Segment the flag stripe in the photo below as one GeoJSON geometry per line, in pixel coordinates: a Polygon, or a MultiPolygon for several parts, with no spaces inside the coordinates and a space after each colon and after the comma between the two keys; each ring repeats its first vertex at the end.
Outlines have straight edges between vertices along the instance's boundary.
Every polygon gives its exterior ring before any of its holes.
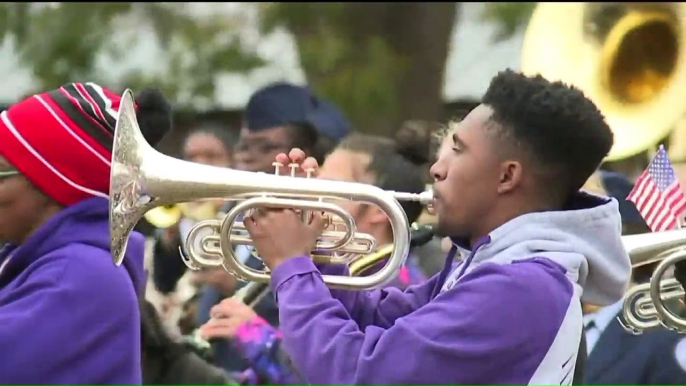
{"type": "Polygon", "coordinates": [[[676,228],[680,226],[680,220],[686,211],[686,197],[663,147],[662,146],[647,168],[638,179],[627,199],[633,203],[652,231],[662,231],[676,228]]]}

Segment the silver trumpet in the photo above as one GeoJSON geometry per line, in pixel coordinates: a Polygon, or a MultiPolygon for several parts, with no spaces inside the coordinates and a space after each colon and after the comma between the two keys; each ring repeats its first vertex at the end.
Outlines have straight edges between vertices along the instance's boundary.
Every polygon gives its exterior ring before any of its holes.
{"type": "Polygon", "coordinates": [[[356,232],[353,217],[334,203],[341,200],[350,200],[368,203],[379,207],[390,220],[395,248],[384,267],[377,272],[367,277],[323,275],[324,282],[331,288],[364,290],[383,286],[395,277],[404,263],[409,250],[410,230],[407,218],[398,200],[416,201],[429,205],[432,201],[432,193],[412,194],[386,191],[367,184],[306,178],[294,178],[297,165],[287,165],[291,170],[290,176],[247,172],[193,163],[170,157],[156,151],[146,142],[137,123],[132,91],[126,90],[122,97],[113,140],[113,152],[110,183],[110,224],[111,251],[115,265],[122,264],[129,236],[136,223],[150,210],[160,206],[206,199],[224,199],[238,202],[221,221],[206,223],[204,232],[212,231],[212,237],[197,244],[203,246],[198,254],[201,259],[190,262],[198,267],[205,264],[214,267],[218,264],[241,280],[266,283],[270,280],[270,272],[256,270],[246,266],[236,258],[234,247],[238,244],[250,245],[252,241],[243,233],[238,221],[240,215],[250,210],[262,208],[287,208],[297,210],[305,217],[309,211],[325,212],[338,218],[335,222],[342,226],[341,233],[325,233],[318,243],[314,255],[329,255],[334,260],[362,247],[367,237],[356,232]]]}
{"type": "MultiPolygon", "coordinates": [[[[339,216],[347,216],[346,212],[338,208],[335,217],[327,217],[329,224],[317,241],[315,252],[310,255],[316,262],[327,263],[349,264],[357,259],[376,250],[377,242],[373,236],[359,232],[354,233],[351,240],[345,242],[349,236],[348,229],[355,224],[339,220],[339,216]]],[[[190,230],[185,241],[185,250],[181,251],[182,258],[187,267],[193,270],[197,270],[207,267],[218,267],[223,265],[223,253],[220,245],[223,220],[213,219],[197,222],[190,230]]],[[[231,242],[235,245],[251,246],[252,242],[242,221],[236,221],[231,228],[231,242]]],[[[252,251],[255,257],[260,258],[252,251]]]]}
{"type": "Polygon", "coordinates": [[[686,333],[686,320],[675,313],[666,306],[666,302],[684,299],[685,291],[677,280],[666,276],[672,267],[681,260],[686,260],[686,229],[661,232],[627,236],[623,237],[625,247],[632,260],[632,266],[636,267],[656,262],[660,262],[653,273],[650,282],[633,286],[626,294],[623,302],[622,313],[619,319],[625,330],[633,334],[641,334],[644,330],[662,325],[672,330],[682,333],[686,333]]]}

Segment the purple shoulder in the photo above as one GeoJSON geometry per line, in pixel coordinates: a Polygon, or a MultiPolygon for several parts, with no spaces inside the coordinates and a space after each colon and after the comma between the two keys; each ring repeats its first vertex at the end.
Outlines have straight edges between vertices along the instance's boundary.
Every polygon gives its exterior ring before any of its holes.
{"type": "MultiPolygon", "coordinates": [[[[560,334],[570,322],[575,325],[575,321],[567,321],[570,307],[575,296],[573,284],[566,276],[566,269],[559,264],[545,257],[537,257],[528,259],[518,260],[508,264],[486,262],[475,267],[456,282],[453,287],[442,291],[436,299],[444,298],[460,302],[460,306],[477,313],[473,317],[471,330],[477,336],[493,336],[491,350],[500,354],[489,358],[495,368],[511,367],[511,371],[505,371],[498,377],[489,380],[493,383],[527,383],[542,364],[560,334]]],[[[570,348],[574,356],[579,342],[572,342],[571,334],[569,344],[565,344],[565,350],[570,348]]],[[[471,344],[488,344],[489,339],[480,340],[475,337],[471,344]]]]}

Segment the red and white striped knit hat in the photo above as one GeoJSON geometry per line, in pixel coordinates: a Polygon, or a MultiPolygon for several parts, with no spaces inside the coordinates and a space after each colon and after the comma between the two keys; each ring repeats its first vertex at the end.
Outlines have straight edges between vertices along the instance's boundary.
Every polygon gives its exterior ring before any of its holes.
{"type": "Polygon", "coordinates": [[[31,96],[0,113],[0,153],[37,187],[62,205],[70,205],[92,196],[107,197],[109,186],[110,164],[113,136],[121,97],[98,85],[91,83],[72,83],[51,91],[31,96]]]}

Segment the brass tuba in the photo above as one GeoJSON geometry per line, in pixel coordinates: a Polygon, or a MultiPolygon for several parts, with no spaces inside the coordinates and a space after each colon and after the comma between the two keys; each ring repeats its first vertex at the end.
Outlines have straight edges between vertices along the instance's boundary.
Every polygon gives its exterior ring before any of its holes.
{"type": "MultiPolygon", "coordinates": [[[[330,288],[353,289],[369,289],[385,285],[397,275],[407,256],[410,244],[410,231],[407,218],[398,200],[413,200],[428,204],[432,201],[432,193],[411,194],[386,191],[367,184],[304,178],[294,178],[294,168],[290,176],[247,172],[192,163],[161,154],[155,150],[145,141],[137,122],[132,91],[126,90],[122,97],[113,140],[113,155],[111,164],[109,225],[111,242],[111,251],[115,264],[120,265],[123,260],[130,233],[138,221],[151,209],[170,204],[208,199],[221,199],[238,201],[215,229],[218,234],[221,264],[226,270],[245,281],[266,282],[270,280],[269,272],[255,270],[246,266],[235,257],[234,239],[249,245],[250,240],[233,229],[240,215],[250,210],[264,207],[297,209],[305,216],[308,211],[320,211],[334,214],[345,226],[338,238],[317,244],[318,251],[330,252],[344,247],[357,236],[353,217],[332,202],[343,200],[362,201],[379,207],[390,220],[395,247],[386,265],[373,275],[362,277],[324,275],[323,280],[330,288]]],[[[215,266],[216,260],[209,259],[210,265],[215,266]]]]}
{"type": "Polygon", "coordinates": [[[581,89],[602,111],[614,133],[614,146],[605,161],[613,161],[632,156],[649,149],[667,136],[686,110],[686,67],[685,24],[686,4],[681,3],[538,3],[526,30],[521,55],[522,72],[532,75],[539,74],[552,81],[560,80],[581,89]]]}
{"type": "Polygon", "coordinates": [[[666,306],[666,302],[683,299],[686,293],[679,282],[673,278],[666,278],[667,272],[678,262],[686,259],[686,229],[679,229],[670,231],[623,236],[623,242],[626,250],[631,258],[633,267],[639,266],[656,262],[660,262],[653,273],[650,282],[633,286],[626,294],[623,303],[621,316],[619,320],[627,331],[633,334],[638,334],[647,329],[661,325],[682,333],[686,333],[686,319],[676,314],[666,306]]]}

